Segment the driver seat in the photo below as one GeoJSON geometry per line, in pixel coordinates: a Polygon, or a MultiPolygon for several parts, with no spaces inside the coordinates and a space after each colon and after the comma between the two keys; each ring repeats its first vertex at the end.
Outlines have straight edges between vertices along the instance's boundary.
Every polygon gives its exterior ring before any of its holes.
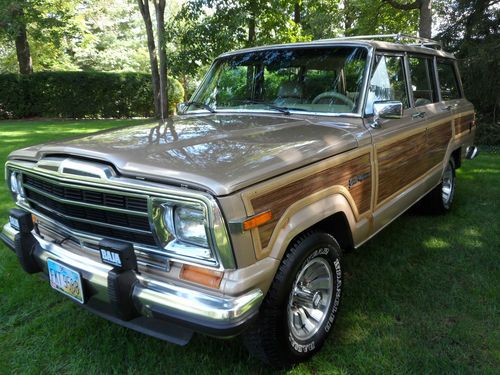
{"type": "Polygon", "coordinates": [[[300,83],[291,81],[285,81],[287,82],[282,82],[278,90],[278,95],[273,104],[280,106],[285,106],[293,104],[298,104],[302,103],[303,93],[303,87],[300,83]]]}

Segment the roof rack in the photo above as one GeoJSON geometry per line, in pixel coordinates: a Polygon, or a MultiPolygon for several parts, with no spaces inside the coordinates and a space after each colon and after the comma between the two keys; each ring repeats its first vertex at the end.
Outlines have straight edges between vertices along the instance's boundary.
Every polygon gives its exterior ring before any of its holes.
{"type": "Polygon", "coordinates": [[[330,39],[321,39],[324,40],[355,40],[378,39],[393,39],[397,43],[417,46],[433,48],[439,49],[443,49],[442,42],[426,38],[401,34],[397,34],[389,34],[369,35],[365,35],[346,37],[342,37],[330,39]],[[405,43],[404,40],[413,41],[413,43],[405,43]]]}

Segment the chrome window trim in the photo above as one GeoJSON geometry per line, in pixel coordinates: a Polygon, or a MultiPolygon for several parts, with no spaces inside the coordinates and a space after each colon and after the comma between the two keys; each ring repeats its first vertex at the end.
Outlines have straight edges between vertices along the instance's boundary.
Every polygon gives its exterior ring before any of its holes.
{"type": "MultiPolygon", "coordinates": [[[[10,160],[6,163],[5,168],[15,169],[47,179],[51,182],[59,183],[61,186],[81,188],[102,192],[110,193],[114,192],[123,195],[146,198],[150,201],[150,194],[157,198],[163,198],[175,201],[196,201],[206,206],[209,218],[210,231],[214,246],[216,262],[197,261],[191,257],[182,256],[178,254],[167,254],[163,249],[144,246],[134,244],[134,248],[157,255],[167,256],[171,259],[185,263],[224,270],[236,268],[235,260],[226,225],[218,204],[212,195],[202,192],[162,185],[158,183],[124,177],[112,176],[108,178],[95,178],[78,175],[73,175],[63,174],[58,171],[46,170],[42,171],[35,169],[36,162],[10,160]]],[[[92,240],[103,237],[83,233],[58,224],[58,227],[63,227],[65,231],[77,238],[86,238],[92,240]]],[[[40,215],[28,206],[26,202],[18,202],[18,206],[32,213],[40,215]]],[[[45,221],[49,222],[52,220],[42,215],[45,221]]]]}

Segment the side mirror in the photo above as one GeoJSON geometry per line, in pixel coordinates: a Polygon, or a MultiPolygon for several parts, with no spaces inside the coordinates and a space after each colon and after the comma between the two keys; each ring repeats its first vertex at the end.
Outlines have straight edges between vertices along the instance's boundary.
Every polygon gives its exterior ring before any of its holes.
{"type": "Polygon", "coordinates": [[[377,101],[373,103],[373,121],[369,124],[371,128],[377,129],[381,127],[381,124],[379,123],[379,119],[398,119],[402,118],[403,114],[403,106],[402,102],[398,101],[392,101],[389,100],[385,101],[377,101]]]}
{"type": "Polygon", "coordinates": [[[186,111],[188,107],[186,102],[180,102],[182,103],[177,103],[176,108],[176,112],[179,114],[184,114],[186,111]]]}
{"type": "Polygon", "coordinates": [[[402,118],[403,114],[403,105],[401,101],[376,101],[373,105],[373,111],[375,119],[381,118],[386,119],[397,119],[402,118]]]}

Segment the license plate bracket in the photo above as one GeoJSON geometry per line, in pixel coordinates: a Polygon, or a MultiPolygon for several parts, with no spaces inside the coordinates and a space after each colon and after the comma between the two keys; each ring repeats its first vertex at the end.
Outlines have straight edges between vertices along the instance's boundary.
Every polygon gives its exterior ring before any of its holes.
{"type": "Polygon", "coordinates": [[[81,304],[85,303],[82,280],[81,274],[68,266],[52,259],[48,259],[47,264],[49,279],[51,287],[61,293],[81,304]]]}

